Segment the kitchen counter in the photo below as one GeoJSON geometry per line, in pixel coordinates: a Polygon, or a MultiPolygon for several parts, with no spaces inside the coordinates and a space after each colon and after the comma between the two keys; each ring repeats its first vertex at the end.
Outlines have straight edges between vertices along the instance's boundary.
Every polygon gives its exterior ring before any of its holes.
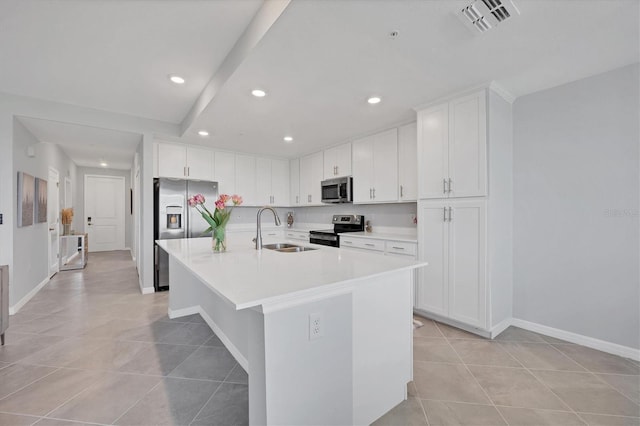
{"type": "Polygon", "coordinates": [[[322,424],[327,425],[370,424],[407,398],[407,383],[412,380],[412,317],[414,270],[427,264],[417,261],[310,244],[298,244],[318,249],[304,252],[286,253],[265,249],[257,252],[244,236],[236,238],[228,234],[228,252],[213,254],[209,238],[158,241],[158,246],[169,253],[169,316],[173,318],[199,313],[249,376],[249,424],[322,424]]]}
{"type": "Polygon", "coordinates": [[[249,308],[260,305],[277,303],[295,298],[313,297],[326,291],[333,291],[367,277],[374,277],[390,272],[414,269],[427,263],[390,257],[382,259],[376,256],[373,260],[371,254],[337,249],[320,245],[291,243],[315,248],[317,250],[295,253],[284,253],[266,249],[258,251],[251,244],[229,242],[230,249],[224,253],[213,254],[211,248],[210,238],[196,238],[192,239],[158,240],[158,245],[205,283],[214,291],[231,303],[237,310],[249,308]]]}

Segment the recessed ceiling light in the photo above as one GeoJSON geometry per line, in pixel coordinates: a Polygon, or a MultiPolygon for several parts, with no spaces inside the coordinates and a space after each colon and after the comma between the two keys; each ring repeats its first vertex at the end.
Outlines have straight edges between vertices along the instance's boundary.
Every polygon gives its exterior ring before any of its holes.
{"type": "Polygon", "coordinates": [[[370,104],[377,104],[381,102],[381,98],[376,96],[375,96],[368,98],[367,101],[370,104]]]}
{"type": "Polygon", "coordinates": [[[290,136],[286,136],[282,139],[284,139],[284,141],[289,143],[293,142],[293,138],[290,136]]]}
{"type": "Polygon", "coordinates": [[[260,89],[255,89],[251,92],[253,96],[258,97],[262,97],[266,96],[266,92],[260,89]]]}
{"type": "Polygon", "coordinates": [[[203,137],[209,136],[209,132],[205,130],[200,130],[199,132],[198,130],[198,135],[199,135],[203,137]]]}
{"type": "Polygon", "coordinates": [[[100,162],[100,166],[105,167],[109,166],[108,165],[106,162],[102,161],[100,162]]]}
{"type": "Polygon", "coordinates": [[[169,77],[170,81],[176,84],[180,85],[185,83],[185,79],[184,78],[174,74],[170,74],[169,77]]]}

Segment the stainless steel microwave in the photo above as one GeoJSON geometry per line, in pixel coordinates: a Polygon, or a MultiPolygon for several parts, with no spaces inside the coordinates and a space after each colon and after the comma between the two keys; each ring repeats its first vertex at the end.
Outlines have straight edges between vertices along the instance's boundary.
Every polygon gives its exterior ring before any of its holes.
{"type": "Polygon", "coordinates": [[[351,203],[353,200],[352,196],[353,192],[352,176],[344,177],[325,180],[321,182],[321,201],[324,203],[351,203]]]}

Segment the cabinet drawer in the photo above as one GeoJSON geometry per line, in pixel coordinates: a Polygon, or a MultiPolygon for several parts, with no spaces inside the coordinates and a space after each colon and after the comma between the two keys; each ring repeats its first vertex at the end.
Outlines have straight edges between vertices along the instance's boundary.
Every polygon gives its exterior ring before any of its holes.
{"type": "Polygon", "coordinates": [[[340,243],[341,247],[352,247],[375,251],[385,251],[385,245],[383,240],[367,239],[353,238],[341,236],[340,239],[340,243]]]}
{"type": "Polygon", "coordinates": [[[386,252],[389,253],[405,255],[411,256],[415,256],[417,253],[417,246],[415,243],[392,241],[386,241],[386,252]]]}
{"type": "Polygon", "coordinates": [[[290,239],[294,239],[309,242],[309,234],[308,232],[300,231],[286,231],[286,237],[290,239]]]}

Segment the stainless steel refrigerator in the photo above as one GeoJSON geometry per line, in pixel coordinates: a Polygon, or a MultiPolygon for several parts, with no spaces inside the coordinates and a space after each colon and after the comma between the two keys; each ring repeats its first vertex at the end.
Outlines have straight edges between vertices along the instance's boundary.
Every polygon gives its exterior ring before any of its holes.
{"type": "Polygon", "coordinates": [[[215,208],[215,202],[218,196],[218,183],[207,181],[193,181],[165,178],[155,178],[154,183],[154,264],[155,268],[154,285],[156,291],[168,290],[169,284],[168,254],[155,243],[156,240],[188,238],[211,237],[211,233],[203,234],[209,225],[195,208],[190,208],[187,203],[188,198],[196,194],[202,194],[205,198],[205,205],[212,213],[215,208]]]}

